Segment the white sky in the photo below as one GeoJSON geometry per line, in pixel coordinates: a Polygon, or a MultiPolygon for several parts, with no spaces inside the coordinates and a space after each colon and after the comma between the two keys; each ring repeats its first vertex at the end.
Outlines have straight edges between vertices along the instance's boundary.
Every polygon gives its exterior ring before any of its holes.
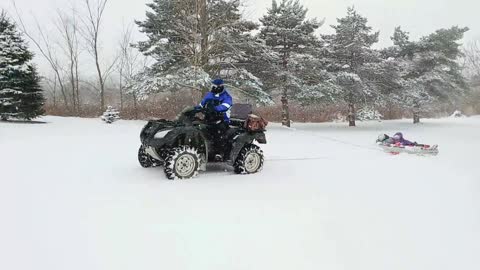
{"type": "MultiPolygon", "coordinates": [[[[320,28],[320,32],[331,32],[330,24],[335,24],[337,18],[345,15],[347,7],[354,5],[358,11],[369,19],[369,24],[376,30],[380,30],[380,41],[377,47],[391,46],[390,37],[395,26],[400,25],[404,30],[409,31],[414,39],[430,33],[439,28],[449,27],[453,25],[468,26],[471,30],[466,34],[465,42],[475,39],[480,39],[480,0],[474,0],[300,0],[309,10],[308,17],[326,18],[326,24],[320,28]]],[[[109,0],[104,20],[103,50],[108,51],[116,45],[123,24],[131,22],[136,19],[143,20],[146,9],[145,4],[152,1],[148,0],[109,0]]],[[[47,30],[52,28],[50,21],[57,8],[64,9],[69,7],[72,3],[79,6],[83,0],[14,0],[24,19],[30,27],[34,26],[30,13],[34,15],[47,30]]],[[[255,20],[265,13],[267,7],[271,5],[271,0],[246,0],[245,16],[250,19],[255,20]]],[[[0,0],[0,7],[12,11],[12,0],[0,0]]],[[[37,56],[36,62],[42,62],[37,56]]]]}

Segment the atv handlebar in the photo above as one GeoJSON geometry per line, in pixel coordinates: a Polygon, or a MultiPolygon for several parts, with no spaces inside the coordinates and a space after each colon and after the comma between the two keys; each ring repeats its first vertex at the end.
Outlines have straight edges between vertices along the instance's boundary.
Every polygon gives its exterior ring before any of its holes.
{"type": "Polygon", "coordinates": [[[179,115],[178,119],[182,122],[191,124],[192,123],[197,121],[204,122],[216,122],[217,120],[218,119],[223,118],[222,113],[217,112],[215,109],[215,105],[211,103],[207,103],[204,107],[189,107],[183,110],[181,114],[179,115]],[[201,113],[204,115],[204,119],[202,119],[196,116],[197,113],[201,113]]]}

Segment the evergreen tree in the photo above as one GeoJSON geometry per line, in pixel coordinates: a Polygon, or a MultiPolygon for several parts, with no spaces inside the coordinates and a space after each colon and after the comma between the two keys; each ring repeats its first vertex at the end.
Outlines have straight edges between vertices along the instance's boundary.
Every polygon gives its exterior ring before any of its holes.
{"type": "Polygon", "coordinates": [[[33,55],[28,49],[26,43],[16,29],[15,25],[10,21],[5,12],[0,13],[0,115],[3,120],[7,120],[10,117],[21,118],[29,120],[35,118],[43,113],[42,107],[44,102],[43,94],[39,84],[40,79],[35,68],[31,63],[33,55]]]}
{"type": "MultiPolygon", "coordinates": [[[[372,75],[372,71],[379,67],[380,57],[371,47],[374,43],[378,42],[379,32],[373,32],[372,28],[367,25],[368,19],[362,16],[352,7],[348,8],[346,17],[337,19],[337,25],[331,25],[336,34],[322,36],[327,44],[327,51],[330,55],[329,58],[332,59],[328,66],[329,71],[337,74],[337,80],[338,86],[342,88],[341,98],[348,106],[349,111],[348,116],[349,126],[355,126],[355,106],[359,103],[374,99],[377,95],[376,87],[371,87],[372,85],[367,82],[369,76],[363,79],[361,75],[372,75]],[[376,67],[365,67],[369,63],[377,63],[376,67]]],[[[369,81],[372,82],[377,81],[374,79],[369,81]]]]}
{"type": "Polygon", "coordinates": [[[395,28],[395,29],[391,39],[394,45],[394,46],[389,48],[385,48],[382,52],[385,57],[393,57],[397,59],[400,58],[405,58],[412,59],[417,49],[414,42],[410,41],[410,37],[408,32],[402,30],[400,26],[395,28]]]}
{"type": "Polygon", "coordinates": [[[330,26],[335,30],[335,35],[328,35],[324,36],[330,45],[330,49],[333,53],[337,65],[333,67],[337,69],[354,73],[357,73],[359,68],[365,63],[371,62],[373,50],[371,49],[372,45],[378,42],[379,32],[373,32],[372,27],[367,25],[368,19],[362,16],[351,6],[347,11],[347,16],[342,18],[337,19],[337,25],[330,26]]]}
{"type": "Polygon", "coordinates": [[[400,94],[395,95],[399,105],[412,111],[414,123],[420,122],[420,113],[425,110],[429,110],[432,105],[439,102],[446,104],[456,104],[466,93],[468,89],[468,85],[457,60],[462,55],[459,42],[468,28],[460,28],[456,26],[448,29],[441,29],[427,36],[421,38],[420,41],[414,42],[409,40],[408,33],[396,28],[392,39],[394,42],[394,47],[387,50],[389,54],[397,57],[396,61],[401,66],[402,90],[400,94]]]}
{"type": "Polygon", "coordinates": [[[145,54],[153,57],[156,61],[152,68],[139,75],[137,85],[142,86],[137,92],[144,96],[154,91],[174,91],[184,88],[200,88],[205,90],[212,78],[222,76],[234,88],[238,91],[237,95],[244,95],[262,103],[272,102],[270,96],[263,91],[263,85],[260,79],[254,73],[258,67],[255,63],[269,63],[268,57],[274,57],[269,53],[265,53],[266,48],[256,41],[250,33],[259,27],[255,23],[244,20],[241,16],[239,0],[155,0],[147,6],[152,10],[147,13],[147,20],[137,22],[141,31],[147,35],[148,40],[140,43],[136,46],[145,54]]]}
{"type": "Polygon", "coordinates": [[[295,55],[291,58],[292,66],[295,66],[295,72],[298,92],[295,97],[303,105],[326,105],[337,104],[343,102],[342,96],[342,90],[338,83],[337,74],[328,70],[328,66],[333,62],[329,55],[323,52],[323,48],[319,46],[316,50],[316,53],[312,55],[295,55]]]}
{"type": "Polygon", "coordinates": [[[282,95],[281,99],[282,103],[282,124],[286,126],[290,126],[290,121],[288,104],[289,100],[289,89],[302,88],[303,86],[302,80],[296,75],[296,70],[301,69],[296,65],[292,65],[292,58],[295,57],[300,59],[317,45],[319,42],[317,38],[314,34],[315,30],[319,28],[321,24],[314,19],[310,20],[306,20],[307,9],[302,6],[298,0],[281,0],[280,4],[273,0],[272,5],[264,16],[260,19],[262,26],[260,36],[272,50],[279,54],[281,61],[281,68],[283,72],[280,75],[282,79],[282,95]]]}
{"type": "Polygon", "coordinates": [[[390,99],[393,95],[397,94],[401,91],[402,87],[401,67],[395,59],[391,57],[384,59],[381,57],[379,52],[378,59],[374,62],[366,63],[361,66],[358,71],[358,74],[364,85],[363,91],[367,99],[368,107],[381,107],[385,108],[390,106],[392,102],[390,99]]]}

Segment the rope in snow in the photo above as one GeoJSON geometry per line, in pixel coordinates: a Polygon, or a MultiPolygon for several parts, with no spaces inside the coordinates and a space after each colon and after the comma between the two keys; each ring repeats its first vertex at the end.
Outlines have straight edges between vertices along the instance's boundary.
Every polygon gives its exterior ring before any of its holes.
{"type": "Polygon", "coordinates": [[[313,135],[312,132],[305,131],[294,129],[290,129],[297,132],[299,132],[304,133],[316,138],[319,138],[325,140],[332,141],[338,143],[355,147],[368,150],[377,151],[382,151],[382,150],[376,147],[361,145],[349,142],[344,141],[330,137],[319,135],[313,135]]]}
{"type": "Polygon", "coordinates": [[[355,147],[364,149],[369,150],[377,151],[381,151],[381,149],[374,147],[362,145],[357,144],[340,140],[334,138],[323,136],[315,136],[322,139],[331,141],[346,145],[354,146],[355,147]]]}
{"type": "MultiPolygon", "coordinates": [[[[332,141],[336,143],[347,145],[363,149],[375,151],[382,151],[382,149],[374,147],[362,145],[357,144],[340,140],[335,138],[325,136],[317,135],[312,134],[311,132],[295,130],[297,132],[305,133],[306,134],[315,138],[318,138],[329,141],[332,141]]],[[[272,162],[283,161],[299,161],[318,160],[322,160],[331,159],[335,157],[327,156],[321,156],[323,157],[319,157],[289,158],[273,158],[266,159],[264,160],[272,162]]]]}
{"type": "Polygon", "coordinates": [[[280,158],[264,159],[267,161],[299,161],[316,160],[323,160],[332,158],[330,157],[309,157],[307,158],[280,158]]]}

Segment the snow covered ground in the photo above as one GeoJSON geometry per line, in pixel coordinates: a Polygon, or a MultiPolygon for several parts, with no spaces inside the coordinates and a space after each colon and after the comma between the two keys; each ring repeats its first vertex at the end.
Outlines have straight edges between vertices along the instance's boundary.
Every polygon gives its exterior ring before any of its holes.
{"type": "Polygon", "coordinates": [[[480,118],[425,120],[423,124],[415,126],[409,120],[361,123],[358,128],[349,128],[343,124],[297,124],[295,129],[285,129],[275,125],[269,128],[268,136],[269,144],[264,147],[267,158],[264,170],[259,174],[248,176],[237,176],[227,167],[215,165],[195,179],[184,181],[167,181],[161,168],[143,169],[137,164],[136,155],[143,121],[120,121],[108,126],[97,119],[45,117],[46,124],[0,123],[0,269],[11,270],[94,270],[203,269],[207,270],[246,269],[270,269],[427,270],[480,270],[480,118]],[[394,156],[380,151],[374,143],[379,132],[391,133],[402,130],[407,138],[420,142],[439,144],[440,155],[433,157],[424,157],[405,154],[394,156]]]}

